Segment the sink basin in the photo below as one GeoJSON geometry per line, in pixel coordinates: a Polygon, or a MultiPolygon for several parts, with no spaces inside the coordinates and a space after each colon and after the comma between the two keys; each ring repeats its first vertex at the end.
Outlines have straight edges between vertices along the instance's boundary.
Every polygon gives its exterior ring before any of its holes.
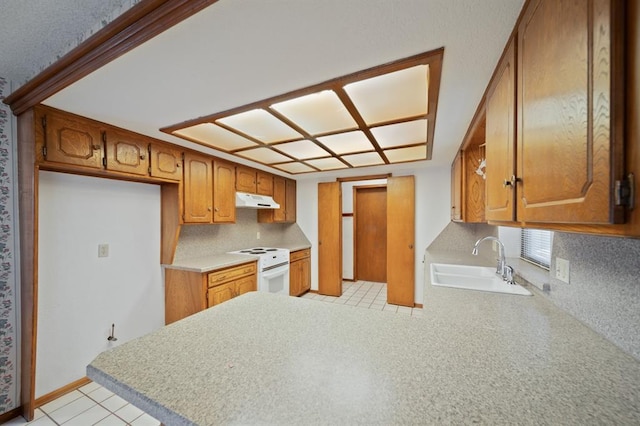
{"type": "Polygon", "coordinates": [[[507,283],[499,276],[495,272],[495,268],[490,267],[450,264],[442,264],[432,263],[430,267],[431,285],[482,291],[522,295],[532,295],[529,291],[517,284],[513,285],[507,283]]]}

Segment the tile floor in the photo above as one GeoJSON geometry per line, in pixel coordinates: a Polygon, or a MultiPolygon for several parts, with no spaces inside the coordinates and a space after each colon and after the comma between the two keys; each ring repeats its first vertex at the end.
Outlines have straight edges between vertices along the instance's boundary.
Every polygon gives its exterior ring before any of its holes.
{"type": "MultiPolygon", "coordinates": [[[[20,417],[10,421],[5,425],[14,426],[54,426],[58,425],[71,426],[120,426],[124,425],[139,426],[159,426],[160,422],[101,386],[92,382],[53,401],[40,407],[35,413],[35,419],[28,423],[20,417]]],[[[423,312],[421,308],[413,308],[388,304],[386,302],[387,291],[385,283],[359,281],[357,282],[343,282],[343,293],[341,297],[324,296],[316,293],[308,293],[301,297],[329,303],[339,303],[360,308],[374,309],[393,313],[409,315],[415,317],[421,317],[423,312]]]]}
{"type": "Polygon", "coordinates": [[[125,425],[138,426],[159,426],[160,422],[96,383],[92,382],[36,409],[34,421],[28,423],[21,417],[15,418],[4,425],[17,426],[31,425],[36,426],[54,426],[58,425],[71,426],[121,426],[125,425]]]}
{"type": "Polygon", "coordinates": [[[343,281],[343,293],[341,297],[325,296],[314,293],[306,293],[303,298],[311,299],[331,303],[337,303],[354,306],[354,307],[381,310],[387,312],[409,315],[416,317],[420,317],[424,314],[422,309],[388,304],[386,303],[387,293],[387,288],[385,283],[380,283],[364,281],[350,282],[343,281]]]}

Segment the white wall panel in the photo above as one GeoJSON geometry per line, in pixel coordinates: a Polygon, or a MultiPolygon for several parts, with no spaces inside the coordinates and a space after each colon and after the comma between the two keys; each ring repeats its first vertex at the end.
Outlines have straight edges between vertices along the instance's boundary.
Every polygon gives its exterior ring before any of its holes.
{"type": "Polygon", "coordinates": [[[36,375],[36,398],[44,395],[85,376],[85,368],[100,352],[164,326],[164,293],[160,263],[160,186],[86,177],[49,172],[40,172],[39,207],[39,269],[38,326],[36,375]],[[98,244],[109,244],[109,257],[98,257],[98,244]],[[112,322],[118,342],[112,343],[107,340],[112,322]]]}

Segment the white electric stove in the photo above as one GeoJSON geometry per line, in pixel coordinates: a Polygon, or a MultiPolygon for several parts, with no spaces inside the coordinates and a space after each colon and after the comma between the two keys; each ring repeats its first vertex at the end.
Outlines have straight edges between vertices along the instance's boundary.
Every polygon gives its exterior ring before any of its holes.
{"type": "Polygon", "coordinates": [[[258,265],[257,283],[258,291],[289,295],[289,249],[256,247],[252,248],[230,252],[232,254],[238,254],[252,256],[258,258],[258,265]]]}

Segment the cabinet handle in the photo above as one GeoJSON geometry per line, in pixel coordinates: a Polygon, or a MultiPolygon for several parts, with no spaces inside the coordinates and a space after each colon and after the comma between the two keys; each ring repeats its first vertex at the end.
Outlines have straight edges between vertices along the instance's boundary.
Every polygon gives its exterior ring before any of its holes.
{"type": "Polygon", "coordinates": [[[213,210],[211,209],[213,208],[209,207],[207,209],[209,212],[213,210]]]}
{"type": "Polygon", "coordinates": [[[509,180],[505,179],[503,182],[503,187],[510,187],[514,188],[516,183],[521,181],[522,180],[514,175],[513,174],[509,180]]]}
{"type": "Polygon", "coordinates": [[[413,249],[413,244],[410,244],[409,247],[409,249],[413,249]]]}
{"type": "Polygon", "coordinates": [[[92,145],[92,149],[94,150],[98,150],[102,147],[99,145],[92,145]]]}
{"type": "Polygon", "coordinates": [[[143,154],[141,154],[140,157],[141,160],[145,160],[146,156],[143,154]]]}
{"type": "Polygon", "coordinates": [[[181,167],[181,163],[176,163],[176,167],[179,168],[181,167]]]}
{"type": "Polygon", "coordinates": [[[216,207],[215,209],[214,207],[214,211],[217,212],[220,210],[216,207]]]}

